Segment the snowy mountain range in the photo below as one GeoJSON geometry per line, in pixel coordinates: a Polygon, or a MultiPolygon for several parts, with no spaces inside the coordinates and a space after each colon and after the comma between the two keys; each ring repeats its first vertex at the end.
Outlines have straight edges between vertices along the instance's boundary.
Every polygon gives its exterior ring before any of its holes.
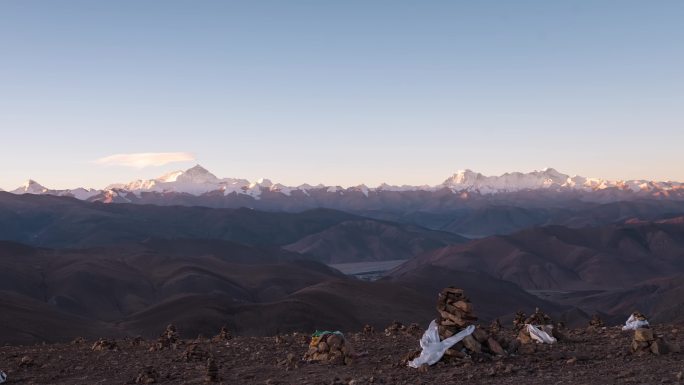
{"type": "Polygon", "coordinates": [[[515,172],[507,173],[500,176],[488,176],[469,170],[460,170],[440,184],[432,186],[393,186],[385,184],[373,188],[362,185],[346,188],[339,186],[310,185],[306,184],[294,187],[274,183],[267,179],[262,179],[252,182],[245,179],[219,178],[201,166],[197,165],[184,171],[175,171],[154,179],[138,180],[123,184],[112,184],[101,190],[82,188],[63,190],[48,189],[32,179],[11,192],[15,194],[45,194],[74,197],[78,199],[110,203],[134,201],[149,192],[158,196],[183,195],[216,197],[217,196],[243,196],[258,200],[266,194],[288,197],[295,196],[307,197],[313,192],[339,196],[348,193],[360,193],[367,197],[371,194],[380,194],[384,192],[450,192],[462,198],[473,196],[490,196],[500,194],[540,191],[559,192],[603,193],[604,198],[607,192],[618,195],[614,200],[629,198],[684,198],[684,182],[660,182],[644,180],[614,181],[566,175],[551,168],[527,173],[515,172]]]}

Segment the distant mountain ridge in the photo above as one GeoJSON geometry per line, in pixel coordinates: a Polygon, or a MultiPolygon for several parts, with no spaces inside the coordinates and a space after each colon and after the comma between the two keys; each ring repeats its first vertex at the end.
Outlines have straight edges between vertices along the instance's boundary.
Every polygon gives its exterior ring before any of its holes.
{"type": "Polygon", "coordinates": [[[215,197],[234,195],[241,196],[250,200],[258,200],[277,196],[301,199],[307,199],[314,192],[327,195],[339,201],[344,201],[343,194],[359,194],[367,198],[372,194],[418,192],[439,193],[450,193],[460,199],[468,199],[474,196],[491,196],[495,195],[537,191],[579,193],[586,200],[595,200],[605,202],[641,198],[670,199],[684,199],[684,182],[638,180],[616,181],[563,174],[552,168],[527,173],[513,172],[497,176],[488,176],[469,170],[460,170],[440,184],[432,186],[394,186],[385,184],[375,187],[362,185],[345,188],[338,186],[313,185],[288,186],[265,179],[261,179],[253,182],[245,179],[231,178],[219,178],[200,165],[185,170],[172,172],[154,179],[138,180],[127,183],[112,184],[101,190],[82,188],[63,190],[49,189],[32,180],[11,192],[18,194],[46,194],[64,196],[72,196],[78,199],[111,203],[151,203],[139,202],[146,193],[165,195],[183,194],[198,197],[204,196],[215,197]]]}

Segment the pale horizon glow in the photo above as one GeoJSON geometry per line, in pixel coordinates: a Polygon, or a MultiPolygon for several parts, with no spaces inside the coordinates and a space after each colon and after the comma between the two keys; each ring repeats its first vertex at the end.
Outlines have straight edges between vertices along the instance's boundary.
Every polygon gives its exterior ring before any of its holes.
{"type": "Polygon", "coordinates": [[[258,2],[186,1],[7,0],[0,3],[0,187],[9,191],[31,178],[52,189],[94,187],[152,178],[199,163],[219,177],[265,178],[294,187],[303,183],[333,185],[437,185],[460,169],[468,168],[488,176],[552,167],[566,174],[613,180],[684,181],[681,148],[684,138],[684,2],[677,0],[621,0],[557,2],[543,0],[497,1],[438,0],[427,2],[395,0],[327,2],[263,0],[258,2]],[[115,154],[167,153],[172,150],[195,155],[193,159],[169,163],[121,158],[107,166],[94,161],[115,154]]]}

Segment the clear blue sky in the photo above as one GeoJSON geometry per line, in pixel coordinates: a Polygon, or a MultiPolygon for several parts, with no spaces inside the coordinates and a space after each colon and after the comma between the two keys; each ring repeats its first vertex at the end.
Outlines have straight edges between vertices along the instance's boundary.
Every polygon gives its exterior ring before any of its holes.
{"type": "Polygon", "coordinates": [[[158,152],[189,152],[216,175],[249,178],[267,177],[283,183],[370,184],[437,184],[458,169],[469,168],[489,174],[553,167],[567,173],[610,178],[684,179],[684,1],[547,1],[189,1],[4,0],[0,2],[0,188],[12,189],[30,177],[52,188],[93,186],[157,176],[167,171],[193,166],[193,161],[141,168],[97,164],[96,159],[116,154],[158,152]]]}

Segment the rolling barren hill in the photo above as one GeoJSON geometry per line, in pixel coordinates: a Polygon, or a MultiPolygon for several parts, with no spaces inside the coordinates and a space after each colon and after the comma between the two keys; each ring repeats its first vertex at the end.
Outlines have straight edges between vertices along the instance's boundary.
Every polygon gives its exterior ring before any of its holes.
{"type": "Polygon", "coordinates": [[[284,249],[313,256],[316,260],[331,264],[364,261],[409,259],[426,251],[440,248],[452,244],[462,243],[468,240],[452,233],[433,231],[415,226],[397,224],[366,219],[345,221],[330,227],[318,233],[309,235],[292,244],[284,246],[284,249]]]}
{"type": "Polygon", "coordinates": [[[396,281],[429,282],[426,276],[438,277],[451,271],[494,279],[517,286],[559,305],[579,307],[586,313],[597,312],[606,314],[618,322],[634,310],[641,309],[660,321],[684,320],[684,315],[679,309],[684,305],[681,276],[684,272],[684,221],[674,218],[667,220],[575,229],[559,226],[532,228],[507,236],[494,236],[459,245],[454,245],[426,253],[402,265],[390,273],[388,279],[396,281]]]}
{"type": "Polygon", "coordinates": [[[0,342],[53,341],[65,340],[76,336],[141,335],[151,337],[166,323],[175,322],[191,335],[213,332],[224,323],[242,334],[260,335],[325,326],[344,328],[357,328],[368,322],[387,323],[396,318],[411,316],[414,321],[422,321],[429,317],[430,301],[410,290],[391,283],[368,287],[369,283],[346,277],[337,271],[317,262],[299,259],[292,253],[280,250],[259,249],[223,241],[175,240],[156,240],[111,248],[64,250],[36,248],[5,241],[0,242],[0,291],[2,295],[4,328],[0,329],[0,342]],[[366,292],[364,306],[353,300],[366,292]]]}
{"type": "Polygon", "coordinates": [[[594,228],[571,229],[559,226],[552,226],[528,229],[508,236],[495,236],[460,245],[450,246],[424,254],[399,268],[396,274],[404,274],[417,266],[426,265],[438,266],[461,271],[477,271],[515,283],[526,289],[575,290],[629,287],[643,280],[671,275],[684,271],[684,226],[676,223],[648,223],[616,225],[594,228]]]}

